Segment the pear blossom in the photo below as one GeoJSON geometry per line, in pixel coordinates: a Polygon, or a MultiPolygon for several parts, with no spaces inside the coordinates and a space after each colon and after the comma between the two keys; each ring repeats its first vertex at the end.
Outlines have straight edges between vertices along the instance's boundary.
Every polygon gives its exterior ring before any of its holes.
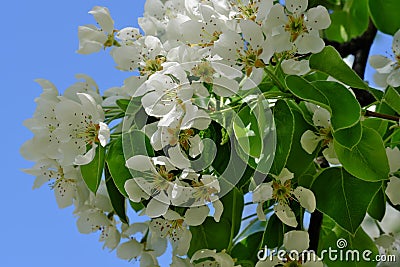
{"type": "Polygon", "coordinates": [[[170,197],[172,189],[173,183],[172,183],[176,178],[175,174],[172,172],[177,169],[171,164],[168,158],[162,156],[153,158],[141,155],[136,155],[126,160],[126,165],[128,168],[140,172],[133,177],[134,182],[126,181],[125,188],[132,201],[140,202],[140,196],[147,199],[151,196],[152,197],[146,207],[146,215],[152,218],[158,217],[164,215],[167,211],[170,204],[171,197],[170,197]],[[138,192],[141,192],[138,197],[138,192]]]}
{"type": "Polygon", "coordinates": [[[369,58],[369,62],[372,67],[377,71],[374,75],[374,82],[378,85],[385,88],[389,85],[395,87],[399,87],[400,85],[400,29],[395,34],[393,38],[392,49],[394,57],[394,61],[387,57],[380,55],[374,55],[369,58]]]}
{"type": "Polygon", "coordinates": [[[273,5],[273,0],[256,0],[258,1],[251,0],[247,0],[243,1],[239,0],[230,1],[230,5],[231,3],[233,9],[236,12],[235,17],[237,18],[256,21],[257,22],[263,22],[268,14],[273,5]]]}
{"type": "Polygon", "coordinates": [[[100,29],[93,25],[78,26],[79,48],[77,52],[81,54],[89,54],[93,53],[98,52],[104,47],[114,46],[114,22],[111,17],[109,11],[106,7],[95,6],[89,13],[93,15],[96,21],[100,25],[100,29]]]}
{"type": "Polygon", "coordinates": [[[312,154],[322,140],[322,147],[326,147],[322,152],[323,155],[328,162],[335,165],[340,164],[335,151],[333,142],[331,122],[331,116],[328,110],[310,103],[305,104],[309,110],[313,113],[312,119],[314,124],[317,128],[318,132],[316,133],[310,130],[305,131],[302,136],[300,141],[302,147],[307,153],[312,154]]]}
{"type": "Polygon", "coordinates": [[[150,229],[161,238],[168,238],[171,242],[174,254],[182,256],[187,254],[189,248],[192,235],[188,228],[186,223],[184,217],[180,216],[176,211],[168,210],[163,216],[163,218],[158,218],[152,219],[149,225],[150,229]]]}
{"type": "Polygon", "coordinates": [[[34,133],[34,137],[22,146],[20,152],[26,159],[36,161],[42,159],[57,159],[61,157],[61,154],[59,150],[59,141],[54,131],[59,126],[59,122],[56,117],[55,112],[55,107],[59,102],[58,91],[54,85],[49,81],[43,79],[39,79],[35,81],[40,84],[44,92],[34,101],[37,103],[37,107],[32,118],[25,120],[24,125],[34,133]]]}
{"type": "Polygon", "coordinates": [[[235,263],[231,256],[224,251],[218,252],[215,251],[217,250],[201,249],[203,250],[196,251],[192,256],[190,261],[193,265],[194,267],[207,266],[218,266],[225,267],[242,266],[240,265],[235,265],[235,263]],[[200,260],[204,260],[202,259],[207,259],[207,260],[196,263],[200,260]],[[206,258],[211,258],[209,259],[206,258]]]}
{"type": "Polygon", "coordinates": [[[65,165],[73,164],[80,165],[85,165],[92,161],[95,155],[95,151],[98,142],[103,147],[107,144],[110,134],[108,126],[103,122],[104,118],[104,114],[100,105],[96,103],[94,99],[90,95],[83,93],[77,93],[80,103],[76,102],[65,97],[60,97],[60,101],[55,108],[55,113],[56,117],[59,122],[59,126],[54,131],[54,133],[60,142],[60,146],[59,148],[63,155],[61,162],[65,165]],[[86,152],[86,146],[89,145],[92,147],[86,152]]]}
{"type": "MultiPolygon", "coordinates": [[[[34,164],[36,165],[29,169],[24,169],[24,172],[36,176],[36,178],[33,187],[35,189],[40,187],[46,183],[50,183],[51,188],[54,189],[55,198],[59,208],[64,208],[72,205],[74,201],[79,198],[78,187],[82,185],[79,183],[82,178],[79,169],[73,166],[61,166],[56,160],[52,159],[43,159],[34,164]]],[[[81,190],[88,190],[85,187],[81,190]]]]}
{"type": "Polygon", "coordinates": [[[267,17],[264,30],[269,35],[271,35],[270,41],[273,48],[275,48],[275,52],[294,51],[300,54],[317,53],[321,51],[324,47],[324,42],[320,36],[318,31],[328,28],[331,22],[329,14],[326,8],[322,6],[318,6],[310,9],[307,12],[308,0],[285,0],[285,7],[278,3],[273,6],[267,17]]]}
{"type": "Polygon", "coordinates": [[[314,212],[316,205],[315,197],[312,191],[301,186],[293,187],[291,180],[294,176],[287,168],[284,168],[281,173],[277,176],[274,175],[274,180],[270,182],[258,185],[253,192],[253,203],[258,203],[257,209],[256,209],[259,220],[264,221],[266,220],[263,207],[263,203],[269,200],[274,199],[276,203],[273,208],[275,213],[282,222],[292,227],[296,227],[298,225],[295,215],[289,206],[289,201],[292,199],[296,199],[300,205],[310,212],[314,212]]]}
{"type": "Polygon", "coordinates": [[[395,176],[391,174],[393,174],[399,170],[400,170],[400,164],[399,160],[400,156],[400,151],[398,147],[391,148],[387,147],[389,148],[386,148],[386,154],[388,158],[389,162],[390,172],[390,179],[387,185],[385,192],[388,197],[390,200],[394,205],[399,205],[400,203],[400,194],[399,196],[400,188],[400,178],[399,178],[395,176]]]}
{"type": "Polygon", "coordinates": [[[284,234],[283,245],[288,253],[282,259],[282,254],[276,256],[272,255],[269,256],[265,254],[256,264],[256,267],[263,267],[286,266],[293,266],[316,267],[323,267],[324,265],[321,258],[312,251],[308,250],[310,240],[307,232],[305,231],[294,230],[284,234]]]}
{"type": "Polygon", "coordinates": [[[394,264],[388,266],[394,266],[398,264],[400,260],[399,261],[400,253],[400,237],[398,233],[397,234],[391,233],[386,233],[388,234],[383,234],[378,237],[375,239],[375,243],[378,247],[380,254],[388,256],[389,255],[395,255],[395,257],[396,261],[392,263],[394,264]]]}

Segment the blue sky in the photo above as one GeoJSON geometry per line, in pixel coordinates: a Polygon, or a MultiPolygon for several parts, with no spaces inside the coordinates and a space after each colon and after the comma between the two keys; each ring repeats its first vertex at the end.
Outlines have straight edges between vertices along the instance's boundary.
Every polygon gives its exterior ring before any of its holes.
{"type": "MultiPolygon", "coordinates": [[[[120,86],[129,74],[120,72],[114,68],[114,62],[107,52],[85,56],[74,53],[78,47],[77,26],[94,23],[94,19],[87,13],[94,5],[103,5],[109,8],[118,28],[137,25],[137,17],[143,13],[144,0],[121,0],[115,1],[93,0],[75,0],[63,1],[37,0],[33,1],[23,0],[21,1],[7,1],[2,4],[2,15],[0,21],[3,27],[0,45],[1,49],[1,75],[3,98],[3,128],[1,135],[3,141],[1,154],[3,165],[0,200],[3,207],[0,223],[1,229],[0,249],[2,266],[60,266],[95,266],[100,267],[136,265],[117,259],[114,253],[109,253],[101,248],[102,244],[98,242],[98,234],[82,235],[77,230],[71,208],[62,210],[58,209],[52,191],[46,186],[38,190],[31,190],[34,177],[22,173],[19,169],[31,167],[33,163],[25,161],[19,154],[19,146],[33,135],[22,125],[22,121],[32,116],[35,108],[34,98],[41,94],[41,89],[33,80],[37,78],[45,78],[50,80],[62,91],[75,81],[74,75],[78,73],[88,74],[96,80],[102,90],[115,86],[120,86]]],[[[374,49],[375,53],[391,52],[389,38],[380,36],[380,44],[374,49]]]]}

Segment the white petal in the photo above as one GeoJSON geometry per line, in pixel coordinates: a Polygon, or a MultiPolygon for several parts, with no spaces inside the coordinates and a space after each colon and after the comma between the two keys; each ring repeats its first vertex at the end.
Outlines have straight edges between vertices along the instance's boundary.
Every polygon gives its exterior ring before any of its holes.
{"type": "Polygon", "coordinates": [[[387,78],[387,83],[392,86],[395,87],[399,87],[400,85],[400,69],[396,69],[392,71],[387,78]]]}
{"type": "Polygon", "coordinates": [[[307,74],[311,69],[310,69],[308,60],[303,60],[299,61],[292,59],[288,59],[290,60],[284,60],[281,65],[282,69],[286,74],[293,75],[299,75],[299,76],[307,74]]]}
{"type": "Polygon", "coordinates": [[[149,195],[144,192],[138,185],[134,179],[130,179],[125,182],[124,187],[128,195],[130,200],[137,203],[141,201],[141,198],[148,199],[149,197],[149,195]]]}
{"type": "Polygon", "coordinates": [[[223,97],[227,97],[235,95],[239,90],[239,85],[237,81],[233,79],[229,79],[224,77],[214,78],[214,83],[213,90],[216,94],[223,97]]]}
{"type": "Polygon", "coordinates": [[[173,147],[168,149],[168,154],[170,158],[171,163],[175,166],[181,169],[189,168],[191,165],[189,159],[183,154],[179,145],[177,145],[173,147]]]}
{"type": "Polygon", "coordinates": [[[95,144],[93,144],[92,148],[83,155],[79,155],[75,157],[74,165],[86,165],[90,163],[94,158],[96,154],[96,149],[97,145],[95,144]]]}
{"type": "Polygon", "coordinates": [[[92,14],[103,30],[110,34],[113,32],[114,28],[114,22],[111,17],[109,12],[108,8],[104,7],[96,6],[90,11],[89,10],[89,14],[92,14]]]}
{"type": "Polygon", "coordinates": [[[284,238],[283,243],[286,249],[290,251],[293,250],[300,252],[304,251],[305,250],[309,247],[309,234],[305,231],[293,230],[295,231],[291,231],[284,234],[284,238]]]}
{"type": "Polygon", "coordinates": [[[334,144],[332,141],[328,143],[328,147],[323,150],[322,153],[326,160],[331,164],[336,165],[340,164],[340,161],[339,161],[336,153],[334,148],[334,144]]]}
{"type": "Polygon", "coordinates": [[[393,38],[392,49],[393,49],[393,53],[397,56],[399,56],[400,54],[400,30],[398,30],[395,34],[393,38]]]}
{"type": "Polygon", "coordinates": [[[126,260],[130,260],[139,256],[141,254],[143,247],[144,246],[134,239],[133,239],[129,241],[121,244],[117,249],[117,254],[118,258],[124,259],[126,260]]]}
{"type": "Polygon", "coordinates": [[[274,47],[275,51],[279,53],[285,51],[292,50],[293,46],[293,45],[290,40],[290,33],[288,32],[284,32],[276,35],[273,35],[270,40],[272,47],[274,47]]]}
{"type": "Polygon", "coordinates": [[[127,160],[126,163],[126,167],[135,170],[140,171],[144,171],[153,170],[154,168],[154,167],[151,161],[150,157],[142,155],[135,155],[127,160]]]}
{"type": "Polygon", "coordinates": [[[286,168],[284,168],[276,179],[280,181],[283,185],[286,181],[291,179],[294,178],[294,174],[291,172],[286,168]]]}
{"type": "Polygon", "coordinates": [[[270,183],[262,183],[256,187],[257,188],[253,191],[252,198],[253,203],[258,203],[267,201],[271,199],[273,194],[272,182],[268,182],[270,183]]]}
{"type": "Polygon", "coordinates": [[[100,129],[99,130],[98,134],[98,138],[100,142],[100,144],[104,147],[105,147],[110,137],[110,130],[107,124],[103,123],[104,122],[99,122],[100,129]]]}
{"type": "Polygon", "coordinates": [[[390,72],[392,69],[393,61],[390,59],[384,56],[380,55],[374,55],[369,57],[369,64],[375,69],[381,73],[390,73],[390,72]]]}
{"type": "Polygon", "coordinates": [[[208,215],[209,213],[209,209],[205,204],[204,206],[192,207],[187,210],[184,217],[185,217],[185,221],[188,225],[192,226],[196,226],[202,224],[208,215]]]}
{"type": "Polygon", "coordinates": [[[319,127],[328,128],[331,126],[331,121],[330,123],[331,116],[328,110],[327,110],[323,108],[318,108],[314,113],[312,118],[314,125],[319,127]]]}
{"type": "Polygon", "coordinates": [[[307,11],[307,19],[306,24],[307,22],[307,27],[310,28],[317,30],[325,29],[329,27],[331,23],[330,17],[328,12],[326,8],[322,6],[319,5],[319,6],[312,8],[307,11]]]}
{"type": "Polygon", "coordinates": [[[214,210],[214,214],[213,216],[216,222],[219,222],[224,209],[224,207],[221,201],[219,200],[215,200],[217,201],[213,201],[212,204],[214,208],[215,212],[214,210]]]}
{"type": "Polygon", "coordinates": [[[309,34],[306,34],[299,36],[294,43],[297,48],[298,52],[298,53],[302,54],[313,53],[317,53],[321,52],[325,45],[324,41],[318,36],[309,34]]]}
{"type": "Polygon", "coordinates": [[[251,20],[241,20],[240,22],[240,26],[244,39],[251,45],[253,49],[261,48],[261,44],[263,43],[264,39],[263,34],[261,28],[258,24],[251,20]]]}
{"type": "MultiPolygon", "coordinates": [[[[164,215],[167,211],[169,207],[169,203],[162,202],[154,198],[152,198],[149,202],[146,208],[146,215],[150,217],[151,218],[155,218],[164,215]]],[[[162,194],[158,195],[161,196],[162,194]]]]}
{"type": "Polygon", "coordinates": [[[308,4],[308,0],[286,0],[285,3],[286,7],[291,13],[295,13],[298,14],[304,12],[307,8],[308,4]]]}
{"type": "Polygon", "coordinates": [[[263,202],[259,202],[261,203],[258,203],[256,210],[256,212],[257,216],[260,221],[266,221],[266,216],[263,209],[263,202]]]}
{"type": "Polygon", "coordinates": [[[390,173],[396,172],[396,171],[400,169],[400,151],[398,147],[394,147],[393,149],[388,147],[387,149],[386,147],[386,153],[389,163],[390,169],[390,173]]]}
{"type": "Polygon", "coordinates": [[[394,205],[399,205],[400,203],[400,193],[399,195],[400,189],[400,179],[396,177],[392,176],[394,177],[390,177],[390,180],[385,191],[386,194],[394,205]]]}
{"type": "Polygon", "coordinates": [[[295,215],[288,205],[285,205],[278,203],[278,205],[274,206],[274,209],[275,213],[280,220],[287,225],[293,227],[297,227],[298,224],[296,219],[295,215]]]}
{"type": "Polygon", "coordinates": [[[64,208],[72,205],[73,203],[73,199],[75,198],[76,194],[76,184],[65,179],[61,179],[56,182],[56,184],[54,190],[55,195],[57,204],[59,208],[64,208]]]}
{"type": "Polygon", "coordinates": [[[319,143],[323,138],[317,135],[313,132],[311,130],[307,130],[307,131],[303,133],[300,140],[302,148],[309,154],[312,154],[318,145],[319,143]]]}
{"type": "Polygon", "coordinates": [[[201,154],[204,148],[204,144],[203,144],[202,140],[198,134],[193,137],[189,138],[190,146],[189,151],[189,155],[194,158],[201,154]]]}
{"type": "Polygon", "coordinates": [[[303,207],[311,213],[315,211],[316,205],[316,200],[313,192],[310,190],[301,186],[298,186],[293,192],[294,195],[299,202],[302,207],[303,207]]]}

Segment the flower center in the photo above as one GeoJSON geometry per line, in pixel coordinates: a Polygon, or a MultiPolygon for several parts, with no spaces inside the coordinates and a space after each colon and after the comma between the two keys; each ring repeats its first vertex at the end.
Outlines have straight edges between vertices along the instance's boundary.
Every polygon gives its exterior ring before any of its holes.
{"type": "Polygon", "coordinates": [[[279,183],[281,182],[274,181],[272,185],[273,189],[273,198],[282,203],[288,203],[288,202],[291,197],[291,184],[290,179],[283,184],[279,183]]]}
{"type": "Polygon", "coordinates": [[[239,3],[237,6],[237,7],[240,12],[236,17],[240,19],[246,19],[255,21],[258,10],[258,7],[256,3],[252,0],[250,0],[248,4],[246,5],[239,2],[239,3]]]}
{"type": "Polygon", "coordinates": [[[285,267],[298,267],[302,266],[302,264],[296,261],[289,261],[291,262],[287,262],[284,266],[285,267]]]}
{"type": "Polygon", "coordinates": [[[188,149],[189,151],[190,145],[189,139],[194,136],[194,130],[192,129],[186,129],[188,130],[183,130],[179,135],[179,141],[180,145],[187,151],[188,149]]]}
{"type": "Polygon", "coordinates": [[[298,17],[296,17],[292,15],[288,15],[289,22],[285,25],[285,31],[290,32],[291,38],[291,42],[294,42],[301,34],[309,32],[308,31],[308,30],[304,23],[304,14],[303,14],[298,17]]]}
{"type": "Polygon", "coordinates": [[[139,71],[141,76],[150,76],[158,71],[164,70],[163,69],[162,62],[163,64],[166,60],[166,57],[164,56],[159,55],[154,59],[149,59],[145,61],[145,66],[143,67],[139,67],[139,71]]]}
{"type": "Polygon", "coordinates": [[[213,81],[213,76],[216,72],[212,67],[209,62],[201,62],[201,63],[195,66],[192,70],[193,74],[201,78],[201,80],[207,83],[212,83],[213,81]]]}
{"type": "Polygon", "coordinates": [[[259,57],[263,51],[263,49],[254,50],[249,44],[247,48],[247,49],[244,53],[240,51],[238,51],[239,55],[238,62],[240,66],[241,64],[244,68],[247,76],[250,76],[252,72],[253,67],[259,68],[263,68],[265,65],[261,59],[259,59],[259,57]]]}
{"type": "Polygon", "coordinates": [[[95,124],[92,122],[90,122],[84,130],[78,133],[77,132],[77,137],[83,139],[84,139],[86,144],[91,144],[94,142],[99,142],[98,135],[100,129],[100,125],[99,124],[95,124]]]}

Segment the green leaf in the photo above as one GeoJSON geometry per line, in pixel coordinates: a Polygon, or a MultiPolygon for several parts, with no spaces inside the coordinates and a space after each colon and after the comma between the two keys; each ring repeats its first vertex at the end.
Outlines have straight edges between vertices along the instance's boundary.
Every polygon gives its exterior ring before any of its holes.
{"type": "Polygon", "coordinates": [[[397,14],[400,9],[400,2],[397,0],[384,0],[386,1],[378,0],[369,0],[369,9],[371,17],[375,25],[378,29],[384,33],[394,35],[396,31],[400,28],[400,16],[397,14]]]}
{"type": "Polygon", "coordinates": [[[102,145],[98,145],[96,149],[96,153],[94,158],[89,164],[80,166],[80,168],[83,179],[90,190],[94,193],[96,193],[100,183],[102,177],[105,158],[105,149],[102,145]]]}
{"type": "Polygon", "coordinates": [[[344,6],[342,10],[336,10],[330,15],[331,19],[331,24],[329,28],[325,30],[326,37],[331,40],[343,43],[348,41],[363,34],[367,30],[369,21],[368,6],[368,0],[357,0],[355,1],[346,1],[344,6]]]}
{"type": "Polygon", "coordinates": [[[298,76],[288,76],[286,79],[286,83],[290,91],[299,98],[312,102],[325,108],[331,113],[331,123],[333,130],[333,134],[340,144],[348,148],[352,148],[357,144],[361,137],[361,128],[358,124],[361,117],[361,108],[355,97],[351,94],[349,90],[342,85],[336,82],[326,81],[318,81],[310,83],[304,79],[298,76]],[[344,134],[340,132],[345,129],[344,134]],[[349,138],[350,135],[353,138],[349,138]]]}
{"type": "Polygon", "coordinates": [[[389,121],[378,118],[366,118],[362,121],[362,125],[369,128],[373,129],[380,134],[381,137],[384,137],[386,133],[388,126],[388,122],[389,121]]]}
{"type": "Polygon", "coordinates": [[[130,101],[129,99],[117,99],[116,102],[117,105],[121,110],[126,111],[129,105],[130,101]]]}
{"type": "Polygon", "coordinates": [[[258,121],[251,109],[250,106],[247,105],[239,111],[233,122],[233,126],[234,132],[240,146],[246,154],[255,158],[259,158],[261,156],[262,146],[262,140],[259,127],[258,125],[258,121]]]}
{"type": "Polygon", "coordinates": [[[368,208],[368,214],[373,218],[381,222],[385,214],[386,208],[386,195],[384,191],[384,187],[382,186],[378,192],[376,194],[373,199],[368,208]]]}
{"type": "Polygon", "coordinates": [[[258,260],[257,256],[257,252],[261,249],[259,247],[263,237],[263,232],[257,232],[250,235],[235,245],[232,250],[231,255],[233,258],[237,258],[239,262],[243,260],[249,261],[253,263],[253,265],[246,265],[249,266],[255,266],[255,264],[258,260]]]}
{"type": "Polygon", "coordinates": [[[221,218],[221,219],[217,224],[212,217],[207,217],[203,224],[196,226],[190,226],[190,230],[192,234],[192,238],[190,243],[190,247],[188,252],[188,256],[191,257],[193,253],[201,249],[207,248],[208,249],[215,249],[218,251],[220,251],[227,248],[230,240],[230,232],[226,230],[231,228],[230,223],[225,218],[221,218]]]}
{"type": "Polygon", "coordinates": [[[293,114],[288,104],[283,100],[278,100],[275,104],[273,111],[275,125],[276,127],[277,142],[274,159],[273,163],[271,167],[271,174],[279,175],[286,164],[291,149],[295,123],[294,120],[293,114]]]}
{"type": "Polygon", "coordinates": [[[385,180],[388,178],[389,170],[389,166],[383,142],[381,137],[375,130],[365,127],[363,127],[362,137],[359,143],[351,150],[342,146],[335,140],[334,143],[334,148],[339,160],[347,171],[358,178],[367,181],[374,181],[385,180]]]}
{"type": "Polygon", "coordinates": [[[387,105],[399,114],[400,114],[400,96],[399,92],[394,89],[394,88],[390,86],[386,89],[385,94],[383,100],[387,105]]]}
{"type": "Polygon", "coordinates": [[[115,212],[123,223],[128,224],[129,224],[129,220],[126,214],[126,200],[125,198],[120,192],[116,186],[112,178],[106,163],[105,170],[105,175],[107,191],[113,208],[115,212]]]}
{"type": "MultiPolygon", "coordinates": [[[[318,252],[320,255],[324,252],[324,262],[330,267],[376,267],[375,257],[379,252],[373,241],[364,230],[360,227],[357,231],[354,236],[341,229],[337,226],[332,226],[329,222],[329,227],[324,227],[326,231],[326,235],[322,238],[320,238],[320,242],[318,252]],[[363,260],[363,252],[365,257],[369,257],[370,261],[363,260]],[[342,248],[338,246],[340,240],[340,244],[347,244],[342,248]]],[[[328,218],[324,217],[323,219],[324,225],[328,218]]]]}
{"type": "Polygon", "coordinates": [[[122,144],[124,155],[126,159],[126,160],[135,155],[146,155],[152,158],[155,154],[152,146],[149,139],[144,132],[143,132],[139,130],[132,130],[122,135],[122,144]]]}
{"type": "Polygon", "coordinates": [[[269,248],[273,248],[280,247],[283,243],[284,229],[284,225],[280,219],[274,214],[272,214],[270,218],[268,220],[267,227],[265,230],[263,237],[262,247],[266,245],[269,248]]]}
{"type": "Polygon", "coordinates": [[[266,221],[261,221],[257,219],[259,218],[256,218],[252,219],[239,235],[235,238],[235,243],[237,243],[241,241],[247,237],[248,236],[257,232],[264,232],[267,224],[266,221]]]}
{"type": "Polygon", "coordinates": [[[110,174],[116,186],[123,196],[128,197],[124,187],[126,181],[132,178],[131,173],[125,165],[126,160],[124,156],[122,142],[122,136],[114,141],[111,144],[106,157],[106,160],[110,174]]]}
{"type": "Polygon", "coordinates": [[[330,217],[340,226],[351,234],[355,234],[363,220],[367,211],[369,204],[374,196],[381,187],[381,183],[368,182],[358,179],[339,167],[324,169],[316,178],[313,183],[311,188],[316,197],[317,209],[330,217]]]}
{"type": "Polygon", "coordinates": [[[327,46],[319,53],[311,55],[310,60],[310,68],[316,70],[320,71],[329,75],[341,82],[342,82],[352,87],[362,89],[369,90],[369,87],[343,60],[339,53],[331,46],[327,46]],[[329,62],[329,64],[326,63],[329,62]]]}
{"type": "Polygon", "coordinates": [[[300,141],[301,137],[306,130],[316,130],[308,124],[304,119],[302,114],[295,103],[291,101],[286,102],[290,105],[294,120],[294,126],[295,126],[292,140],[292,144],[291,148],[290,153],[287,160],[286,166],[290,171],[294,173],[296,177],[299,177],[309,169],[315,158],[318,151],[316,149],[312,154],[308,154],[302,147],[300,141]]]}
{"type": "Polygon", "coordinates": [[[221,218],[225,218],[229,222],[231,226],[230,230],[231,234],[231,239],[233,239],[238,233],[240,229],[242,216],[244,205],[244,198],[242,194],[235,186],[231,191],[220,199],[223,204],[224,208],[221,218]]]}

